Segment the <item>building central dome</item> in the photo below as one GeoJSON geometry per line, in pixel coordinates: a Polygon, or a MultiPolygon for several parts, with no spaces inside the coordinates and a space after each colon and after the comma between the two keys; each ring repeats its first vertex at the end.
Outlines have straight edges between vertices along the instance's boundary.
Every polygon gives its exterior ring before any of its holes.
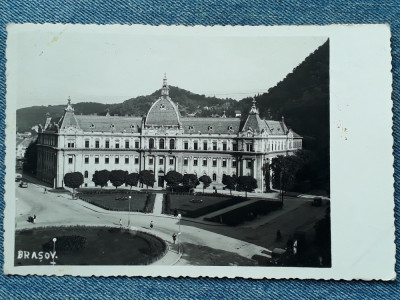
{"type": "Polygon", "coordinates": [[[167,80],[164,75],[162,90],[161,91],[161,97],[153,104],[148,112],[145,122],[146,126],[180,126],[180,114],[178,109],[169,96],[169,88],[167,84],[167,80]]]}

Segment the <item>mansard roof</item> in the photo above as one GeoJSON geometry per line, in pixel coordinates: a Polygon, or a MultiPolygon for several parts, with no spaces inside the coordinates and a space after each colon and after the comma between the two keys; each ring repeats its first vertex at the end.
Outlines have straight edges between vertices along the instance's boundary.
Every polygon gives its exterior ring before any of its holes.
{"type": "Polygon", "coordinates": [[[204,118],[192,117],[190,118],[181,118],[182,126],[185,133],[196,133],[209,134],[207,133],[216,134],[238,134],[240,127],[240,118],[204,118]]]}
{"type": "Polygon", "coordinates": [[[264,129],[265,131],[266,127],[266,123],[260,118],[258,114],[249,114],[245,123],[241,131],[246,131],[250,130],[260,132],[264,129]]]}
{"type": "Polygon", "coordinates": [[[166,75],[164,75],[163,83],[161,91],[161,96],[151,107],[147,115],[145,122],[146,126],[180,126],[180,114],[177,105],[173,102],[169,96],[169,87],[168,87],[166,75]]]}
{"type": "Polygon", "coordinates": [[[135,132],[135,133],[139,132],[139,128],[141,127],[141,117],[116,116],[106,116],[84,115],[77,115],[75,116],[80,128],[85,132],[135,132]]]}
{"type": "Polygon", "coordinates": [[[146,126],[163,126],[161,125],[168,126],[179,126],[180,122],[180,114],[177,106],[173,103],[169,97],[161,97],[152,105],[147,115],[146,120],[146,126]]]}
{"type": "Polygon", "coordinates": [[[288,129],[283,121],[265,120],[264,121],[267,128],[269,136],[270,135],[284,135],[288,133],[288,129]]]}
{"type": "Polygon", "coordinates": [[[66,111],[64,115],[60,120],[59,123],[60,129],[65,129],[71,127],[78,128],[79,130],[79,126],[76,117],[73,112],[74,111],[66,111]]]}

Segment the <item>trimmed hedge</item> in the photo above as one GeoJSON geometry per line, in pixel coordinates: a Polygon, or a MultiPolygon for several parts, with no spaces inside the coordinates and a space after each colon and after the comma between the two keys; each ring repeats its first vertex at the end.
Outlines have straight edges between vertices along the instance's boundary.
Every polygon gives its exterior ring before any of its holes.
{"type": "MultiPolygon", "coordinates": [[[[246,199],[242,197],[234,196],[230,197],[229,199],[206,206],[200,207],[197,209],[190,210],[185,210],[178,207],[172,207],[171,202],[171,194],[166,194],[163,207],[163,213],[171,215],[174,214],[175,209],[185,217],[192,218],[196,218],[209,213],[216,211],[241,202],[246,201],[246,199]]],[[[215,197],[216,194],[211,194],[207,195],[201,195],[205,197],[210,196],[215,197]]],[[[226,198],[228,195],[222,195],[226,198]]]]}
{"type": "Polygon", "coordinates": [[[282,208],[282,202],[278,201],[260,200],[249,204],[232,210],[223,214],[210,218],[206,218],[206,220],[219,223],[223,223],[229,226],[235,226],[240,224],[245,221],[249,221],[255,219],[259,215],[265,215],[272,211],[282,208]]]}

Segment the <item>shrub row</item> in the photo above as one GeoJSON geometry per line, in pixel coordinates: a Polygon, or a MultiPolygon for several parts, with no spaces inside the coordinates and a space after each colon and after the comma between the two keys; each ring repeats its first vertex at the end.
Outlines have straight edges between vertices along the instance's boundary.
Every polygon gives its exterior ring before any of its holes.
{"type": "Polygon", "coordinates": [[[251,203],[245,206],[238,208],[217,216],[210,218],[206,218],[206,220],[214,222],[223,223],[229,226],[235,226],[240,224],[245,221],[250,221],[257,217],[257,215],[264,215],[272,211],[282,208],[282,203],[278,201],[259,200],[259,201],[251,203]]]}
{"type": "Polygon", "coordinates": [[[155,196],[153,194],[149,193],[150,194],[147,194],[145,205],[143,211],[143,212],[148,213],[152,213],[153,211],[155,200],[155,196]]]}
{"type": "Polygon", "coordinates": [[[145,192],[135,190],[123,189],[104,189],[86,188],[80,188],[75,190],[81,194],[112,194],[116,193],[127,194],[145,194],[145,192]]]}
{"type": "Polygon", "coordinates": [[[183,216],[191,218],[196,218],[209,213],[213,212],[244,201],[245,199],[241,197],[233,197],[225,201],[217,202],[213,204],[206,206],[200,208],[192,211],[187,211],[182,213],[183,216]]]}
{"type": "Polygon", "coordinates": [[[169,215],[171,214],[170,199],[170,194],[166,193],[168,194],[164,194],[163,200],[162,213],[165,214],[169,215]]]}
{"type": "MultiPolygon", "coordinates": [[[[233,196],[225,201],[217,202],[208,206],[204,206],[192,211],[183,210],[178,207],[171,207],[171,197],[169,193],[164,196],[163,207],[163,214],[170,214],[168,215],[174,214],[175,210],[182,214],[182,216],[192,218],[196,218],[214,211],[219,210],[246,200],[246,198],[233,196]]],[[[215,197],[216,194],[206,194],[203,196],[210,196],[215,197]]],[[[225,197],[227,195],[222,195],[225,197]]]]}

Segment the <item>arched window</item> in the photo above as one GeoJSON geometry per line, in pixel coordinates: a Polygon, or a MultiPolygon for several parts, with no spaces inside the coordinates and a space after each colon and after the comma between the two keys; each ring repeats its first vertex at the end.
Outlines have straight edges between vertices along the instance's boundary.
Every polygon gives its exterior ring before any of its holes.
{"type": "Polygon", "coordinates": [[[217,176],[216,173],[213,173],[212,178],[213,181],[216,181],[217,180],[217,176]]]}
{"type": "Polygon", "coordinates": [[[84,174],[84,178],[88,178],[88,171],[85,171],[84,174]]]}
{"type": "Polygon", "coordinates": [[[149,148],[152,149],[154,148],[154,139],[152,138],[150,139],[149,140],[149,148]]]}
{"type": "Polygon", "coordinates": [[[159,144],[159,149],[164,149],[165,148],[165,144],[164,139],[160,139],[159,144]]]}
{"type": "Polygon", "coordinates": [[[176,140],[172,139],[170,141],[170,147],[168,148],[172,149],[175,149],[175,141],[176,140]]]}

